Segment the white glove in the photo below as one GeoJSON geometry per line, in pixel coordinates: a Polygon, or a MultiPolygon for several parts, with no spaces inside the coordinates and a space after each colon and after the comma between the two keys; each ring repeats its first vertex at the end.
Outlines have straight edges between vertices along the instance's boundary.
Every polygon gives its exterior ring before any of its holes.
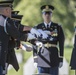
{"type": "Polygon", "coordinates": [[[42,34],[42,38],[45,39],[47,39],[48,36],[43,30],[39,29],[37,30],[42,34]]]}
{"type": "Polygon", "coordinates": [[[37,68],[37,64],[38,63],[34,62],[34,67],[37,68]]]}
{"type": "Polygon", "coordinates": [[[43,31],[43,32],[49,35],[51,35],[51,32],[47,30],[43,31]]]}
{"type": "Polygon", "coordinates": [[[25,51],[26,51],[26,47],[21,44],[21,49],[25,51]]]}
{"type": "Polygon", "coordinates": [[[29,52],[33,50],[33,48],[29,46],[28,46],[25,44],[21,44],[21,48],[22,50],[27,51],[29,52]]]}
{"type": "Polygon", "coordinates": [[[36,29],[32,28],[30,31],[31,33],[36,35],[38,37],[41,35],[40,32],[39,33],[36,29]]]}
{"type": "Polygon", "coordinates": [[[43,45],[43,43],[39,41],[36,41],[36,45],[39,47],[42,47],[43,45]]]}
{"type": "Polygon", "coordinates": [[[34,39],[36,39],[36,38],[33,34],[29,33],[28,34],[27,41],[34,39]]]}
{"type": "Polygon", "coordinates": [[[63,62],[60,62],[59,64],[59,68],[61,68],[63,66],[63,62]]]}

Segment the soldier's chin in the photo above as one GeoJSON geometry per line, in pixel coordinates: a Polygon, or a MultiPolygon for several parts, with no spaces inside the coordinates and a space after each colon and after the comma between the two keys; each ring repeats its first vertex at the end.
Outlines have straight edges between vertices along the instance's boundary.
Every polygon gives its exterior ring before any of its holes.
{"type": "Polygon", "coordinates": [[[49,22],[50,22],[50,18],[47,18],[46,21],[49,22]]]}

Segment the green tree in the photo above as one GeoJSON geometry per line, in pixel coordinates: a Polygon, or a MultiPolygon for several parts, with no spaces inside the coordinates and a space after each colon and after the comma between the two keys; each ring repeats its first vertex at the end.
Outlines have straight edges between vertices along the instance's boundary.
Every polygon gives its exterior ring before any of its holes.
{"type": "Polygon", "coordinates": [[[45,4],[50,4],[54,6],[55,8],[55,10],[54,10],[52,19],[53,21],[58,23],[62,25],[65,32],[65,35],[68,35],[65,37],[71,39],[74,32],[74,26],[76,23],[75,24],[76,21],[75,16],[76,10],[75,6],[76,2],[75,0],[31,0],[33,1],[25,0],[14,0],[14,7],[15,9],[13,10],[18,10],[21,12],[18,14],[23,14],[23,18],[21,23],[25,25],[28,25],[33,26],[43,21],[41,13],[40,7],[45,4]]]}

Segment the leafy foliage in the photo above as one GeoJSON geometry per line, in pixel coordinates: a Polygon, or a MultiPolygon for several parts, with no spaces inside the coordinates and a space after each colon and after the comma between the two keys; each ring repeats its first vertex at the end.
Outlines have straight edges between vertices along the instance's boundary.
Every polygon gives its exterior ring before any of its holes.
{"type": "MultiPolygon", "coordinates": [[[[19,4],[16,6],[15,10],[20,10],[20,14],[23,14],[24,16],[22,22],[24,24],[28,25],[33,26],[43,21],[42,20],[42,19],[40,7],[45,4],[50,4],[54,6],[55,8],[54,13],[53,11],[53,16],[52,20],[56,22],[57,22],[62,25],[64,30],[69,32],[70,34],[69,35],[71,35],[71,37],[74,31],[75,17],[74,11],[75,13],[74,9],[74,5],[75,1],[71,0],[73,1],[69,0],[34,0],[30,1],[28,0],[24,1],[26,0],[21,0],[19,4]]],[[[66,34],[68,34],[66,31],[65,35],[67,35],[68,38],[68,35],[66,34]]],[[[70,36],[69,38],[71,38],[70,36]]]]}
{"type": "Polygon", "coordinates": [[[15,9],[13,10],[18,10],[21,12],[18,14],[23,14],[23,18],[21,23],[25,25],[33,26],[37,24],[42,22],[43,21],[41,13],[40,7],[45,4],[50,4],[54,6],[55,8],[55,10],[54,10],[52,19],[53,21],[58,23],[62,25],[65,33],[65,35],[68,35],[66,37],[70,39],[72,38],[74,31],[74,26],[76,23],[76,7],[75,9],[76,0],[31,0],[33,1],[29,0],[14,0],[14,7],[15,9]]]}

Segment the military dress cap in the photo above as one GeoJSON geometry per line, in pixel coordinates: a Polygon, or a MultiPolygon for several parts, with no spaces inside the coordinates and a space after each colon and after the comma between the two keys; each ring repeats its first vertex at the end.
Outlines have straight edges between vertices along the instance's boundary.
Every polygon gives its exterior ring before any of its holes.
{"type": "Polygon", "coordinates": [[[11,7],[12,9],[12,6],[13,0],[9,1],[0,1],[0,7],[11,7]]]}
{"type": "Polygon", "coordinates": [[[24,15],[18,15],[12,14],[11,18],[17,20],[21,20],[23,16],[24,15]]]}
{"type": "Polygon", "coordinates": [[[41,6],[42,13],[43,12],[52,12],[54,10],[54,6],[50,5],[45,5],[41,6]]]}
{"type": "Polygon", "coordinates": [[[20,11],[12,11],[12,14],[17,15],[19,12],[20,11]]]}

